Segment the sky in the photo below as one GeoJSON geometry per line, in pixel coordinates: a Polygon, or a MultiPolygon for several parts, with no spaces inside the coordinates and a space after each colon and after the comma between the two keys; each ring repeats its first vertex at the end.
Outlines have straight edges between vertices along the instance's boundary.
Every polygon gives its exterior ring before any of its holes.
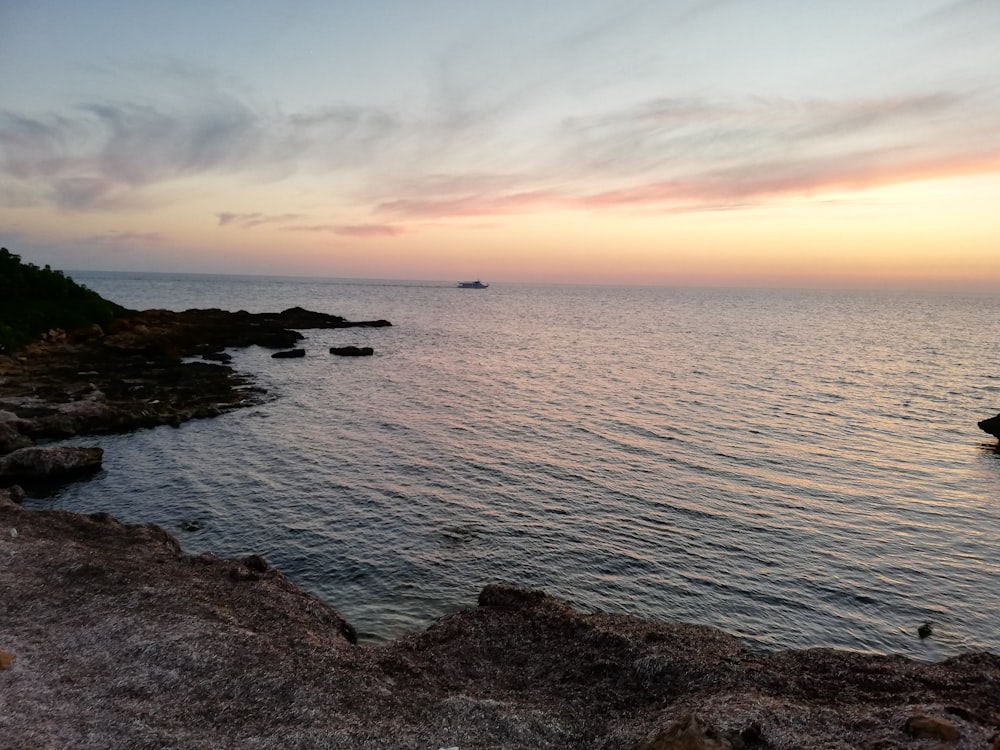
{"type": "Polygon", "coordinates": [[[294,275],[299,276],[718,286],[1000,289],[1000,0],[482,0],[229,0],[0,0],[0,243],[30,262],[66,269],[294,275]]]}

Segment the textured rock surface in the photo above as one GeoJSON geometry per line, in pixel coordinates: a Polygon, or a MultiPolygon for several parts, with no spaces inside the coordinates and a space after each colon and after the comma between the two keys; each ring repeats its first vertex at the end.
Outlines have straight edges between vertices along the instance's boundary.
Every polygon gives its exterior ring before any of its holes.
{"type": "Polygon", "coordinates": [[[223,348],[254,345],[285,350],[304,337],[296,329],[389,326],[387,321],[350,322],[341,317],[292,308],[281,313],[255,314],[217,310],[190,310],[180,313],[151,309],[129,318],[114,320],[107,332],[95,329],[34,343],[19,351],[17,356],[0,356],[0,454],[7,453],[44,438],[60,438],[83,434],[120,432],[218,415],[223,411],[258,401],[261,393],[246,378],[224,364],[212,363],[203,359],[225,360],[223,348]],[[201,361],[187,361],[197,355],[201,361]]]}
{"type": "Polygon", "coordinates": [[[480,605],[443,618],[428,629],[383,645],[352,646],[352,629],[334,610],[299,590],[258,556],[234,560],[181,554],[175,541],[155,526],[123,526],[107,517],[22,509],[0,492],[0,649],[14,656],[8,669],[0,671],[0,745],[11,750],[58,748],[445,748],[638,748],[660,737],[702,737],[706,747],[799,749],[926,748],[930,741],[910,737],[903,728],[915,714],[943,719],[962,733],[953,748],[988,748],[1000,724],[1000,657],[973,653],[937,664],[830,651],[756,653],[722,632],[703,627],[649,622],[623,616],[583,614],[539,592],[490,585],[480,595],[480,605]]]}
{"type": "Polygon", "coordinates": [[[100,469],[103,458],[103,449],[95,447],[51,446],[32,446],[22,448],[0,457],[0,486],[9,486],[15,484],[25,484],[59,482],[67,479],[92,473],[100,469]]]}

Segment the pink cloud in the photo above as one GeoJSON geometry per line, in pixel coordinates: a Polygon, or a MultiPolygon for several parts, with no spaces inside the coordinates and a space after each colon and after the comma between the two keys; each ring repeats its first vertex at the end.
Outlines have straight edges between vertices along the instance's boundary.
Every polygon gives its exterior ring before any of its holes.
{"type": "Polygon", "coordinates": [[[219,226],[237,226],[244,229],[249,229],[268,224],[281,224],[301,219],[303,215],[290,213],[278,215],[268,215],[258,212],[247,213],[221,212],[216,214],[219,226]]]}
{"type": "Polygon", "coordinates": [[[348,237],[365,238],[390,237],[401,235],[405,230],[401,227],[389,224],[362,224],[360,225],[305,225],[286,227],[286,231],[325,233],[330,233],[348,237]]]}

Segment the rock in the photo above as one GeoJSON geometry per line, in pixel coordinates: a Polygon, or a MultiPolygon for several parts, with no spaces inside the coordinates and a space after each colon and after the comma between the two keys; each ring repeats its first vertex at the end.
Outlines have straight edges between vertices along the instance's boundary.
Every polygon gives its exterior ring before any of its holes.
{"type": "Polygon", "coordinates": [[[105,334],[103,329],[98,323],[94,323],[81,329],[75,330],[73,333],[73,338],[77,340],[84,340],[102,338],[105,334]]]}
{"type": "Polygon", "coordinates": [[[0,412],[0,454],[8,453],[15,450],[32,445],[31,439],[21,433],[18,428],[18,424],[22,422],[9,412],[0,412]]]}
{"type": "Polygon", "coordinates": [[[703,721],[696,715],[692,713],[684,716],[670,723],[662,730],[638,745],[635,750],[732,750],[733,744],[713,730],[706,727],[703,721]]]}
{"type": "Polygon", "coordinates": [[[271,357],[276,359],[293,358],[304,358],[306,353],[304,349],[292,349],[290,350],[285,350],[276,352],[271,355],[271,357]]]}
{"type": "Polygon", "coordinates": [[[9,485],[17,483],[24,484],[57,483],[94,472],[100,468],[103,460],[103,449],[95,447],[48,446],[42,447],[34,446],[19,449],[0,458],[0,484],[9,485]]]}
{"type": "Polygon", "coordinates": [[[952,723],[944,719],[923,715],[914,715],[906,721],[903,728],[906,733],[915,738],[924,739],[934,739],[950,741],[958,739],[960,735],[958,728],[952,723]]]}
{"type": "Polygon", "coordinates": [[[977,424],[980,429],[1000,439],[1000,414],[995,416],[978,422],[977,424]]]}
{"type": "Polygon", "coordinates": [[[497,607],[513,609],[525,609],[537,606],[546,600],[547,596],[542,590],[528,589],[506,584],[489,584],[482,589],[478,597],[478,607],[497,607]]]}
{"type": "Polygon", "coordinates": [[[11,669],[13,661],[13,655],[6,651],[0,650],[0,670],[7,670],[11,669]]]}
{"type": "Polygon", "coordinates": [[[209,352],[202,355],[202,359],[215,362],[228,363],[232,361],[232,355],[225,352],[209,352]]]}
{"type": "Polygon", "coordinates": [[[925,639],[933,634],[933,627],[930,622],[926,622],[917,628],[918,635],[920,639],[925,639]]]}
{"type": "Polygon", "coordinates": [[[339,356],[352,356],[356,357],[363,356],[371,356],[375,353],[372,347],[359,347],[351,345],[352,346],[336,347],[331,347],[329,351],[332,354],[339,356]]]}
{"type": "Polygon", "coordinates": [[[22,504],[25,497],[25,493],[22,487],[16,484],[9,487],[0,487],[0,506],[4,503],[16,504],[18,505],[22,504]]]}
{"type": "Polygon", "coordinates": [[[1000,734],[998,734],[993,738],[992,745],[992,750],[1000,750],[1000,734]]]}

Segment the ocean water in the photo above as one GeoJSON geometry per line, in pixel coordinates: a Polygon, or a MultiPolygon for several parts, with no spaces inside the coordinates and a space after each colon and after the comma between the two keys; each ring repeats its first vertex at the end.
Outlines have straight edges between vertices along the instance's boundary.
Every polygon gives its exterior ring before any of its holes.
{"type": "Polygon", "coordinates": [[[78,442],[105,447],[105,469],[91,481],[74,484],[35,506],[109,512],[125,522],[155,522],[176,535],[187,549],[229,556],[256,552],[343,613],[369,641],[390,638],[473,602],[484,583],[501,581],[542,588],[584,609],[715,625],[762,649],[834,647],[930,660],[978,648],[1000,653],[1000,454],[975,422],[1000,411],[1000,298],[902,293],[505,285],[470,291],[439,283],[73,273],[85,285],[129,307],[277,310],[296,305],[357,319],[388,318],[393,328],[305,332],[306,359],[274,360],[261,348],[233,351],[235,365],[270,391],[268,402],[212,420],[78,442]],[[330,345],[371,345],[374,358],[333,358],[330,345]],[[935,635],[921,641],[916,628],[932,621],[935,635]]]}

